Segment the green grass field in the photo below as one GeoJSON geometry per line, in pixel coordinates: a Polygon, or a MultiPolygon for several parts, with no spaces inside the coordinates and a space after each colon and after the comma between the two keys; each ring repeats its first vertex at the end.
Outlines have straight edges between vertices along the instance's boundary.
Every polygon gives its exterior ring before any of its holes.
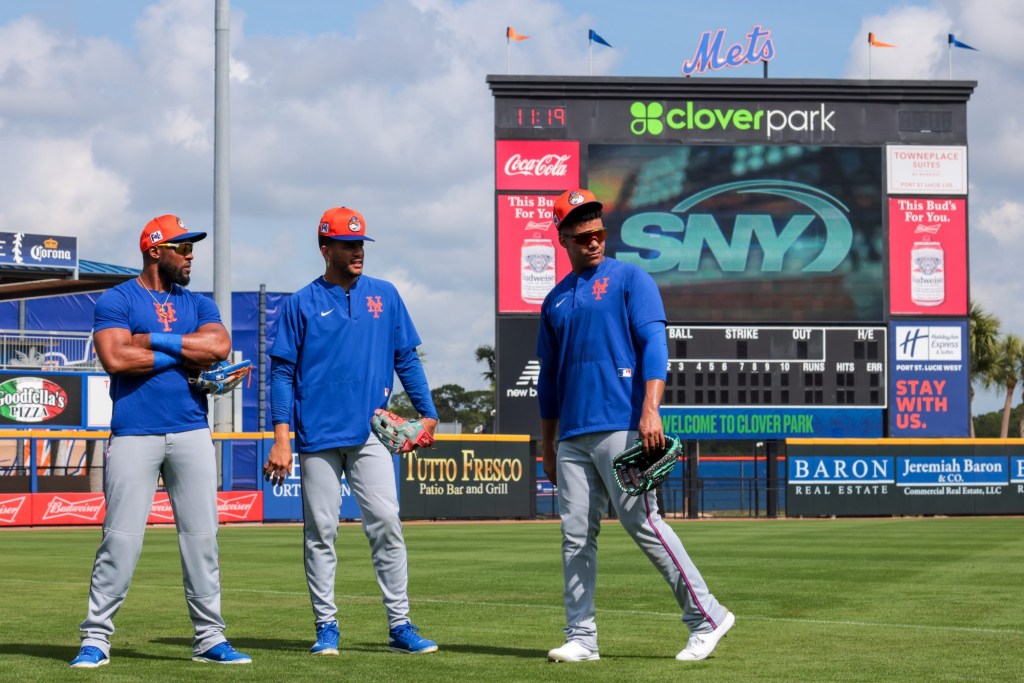
{"type": "Polygon", "coordinates": [[[317,658],[306,654],[314,635],[301,558],[301,529],[295,526],[226,527],[220,537],[224,611],[231,643],[254,658],[252,666],[226,667],[190,662],[191,629],[184,603],[174,529],[149,529],[129,597],[117,618],[110,666],[91,671],[66,668],[78,647],[78,623],[83,619],[98,529],[0,530],[0,564],[5,595],[0,605],[0,681],[82,680],[205,680],[549,681],[601,680],[772,681],[1019,681],[1024,679],[1024,583],[1024,519],[932,519],[729,521],[672,522],[716,596],[737,615],[736,626],[708,661],[686,664],[673,660],[687,636],[667,587],[615,521],[606,523],[600,539],[598,605],[601,661],[549,665],[544,654],[563,642],[558,523],[406,524],[413,621],[442,648],[437,654],[414,657],[388,653],[383,610],[361,528],[347,525],[341,529],[337,588],[342,645],[340,657],[317,658]]]}

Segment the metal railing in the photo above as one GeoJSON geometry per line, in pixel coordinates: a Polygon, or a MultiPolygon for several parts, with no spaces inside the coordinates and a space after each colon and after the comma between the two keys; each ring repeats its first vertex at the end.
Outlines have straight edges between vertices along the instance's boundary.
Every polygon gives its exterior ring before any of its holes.
{"type": "Polygon", "coordinates": [[[99,367],[93,347],[91,332],[66,332],[27,330],[0,330],[0,369],[7,370],[30,368],[49,371],[70,371],[89,372],[96,371],[99,367]]]}

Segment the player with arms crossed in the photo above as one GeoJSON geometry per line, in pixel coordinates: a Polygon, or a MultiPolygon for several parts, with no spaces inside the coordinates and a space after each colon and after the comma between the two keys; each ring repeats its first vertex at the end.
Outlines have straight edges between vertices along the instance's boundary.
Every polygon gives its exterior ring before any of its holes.
{"type": "Polygon", "coordinates": [[[553,204],[560,245],[565,248],[573,270],[550,291],[542,304],[538,348],[541,365],[538,388],[544,472],[558,488],[559,513],[561,518],[565,608],[567,620],[565,644],[548,652],[549,661],[568,662],[599,660],[594,597],[596,583],[597,538],[609,498],[626,531],[665,578],[683,612],[682,619],[692,635],[676,659],[686,661],[705,659],[734,623],[734,616],[713,597],[674,531],[660,518],[654,490],[633,497],[617,489],[612,459],[639,438],[648,451],[667,447],[659,410],[664,388],[668,354],[665,330],[666,318],[661,298],[653,279],[639,268],[604,256],[603,206],[588,189],[566,191],[553,204]]]}
{"type": "Polygon", "coordinates": [[[318,228],[319,249],[325,262],[325,274],[289,297],[276,328],[271,354],[271,408],[275,439],[263,474],[277,484],[292,472],[293,456],[289,433],[294,416],[296,449],[298,453],[304,517],[304,562],[317,633],[312,655],[338,655],[339,634],[335,590],[337,559],[335,547],[341,502],[340,479],[343,472],[359,507],[389,625],[389,648],[396,653],[421,654],[437,651],[437,644],[420,636],[409,618],[407,554],[401,524],[392,454],[371,430],[371,419],[385,432],[397,433],[395,415],[382,422],[382,411],[389,399],[396,371],[414,407],[423,416],[410,438],[393,442],[397,451],[432,442],[438,418],[416,349],[421,342],[399,293],[390,282],[363,275],[364,241],[370,241],[361,213],[341,206],[325,211],[318,228]]]}
{"type": "Polygon", "coordinates": [[[184,289],[190,280],[193,244],[207,237],[205,232],[189,232],[177,217],[165,214],[147,223],[139,240],[144,263],[141,276],[108,290],[96,302],[93,340],[100,363],[110,376],[110,393],[113,403],[111,433],[104,473],[106,513],[91,580],[87,618],[81,623],[82,637],[80,653],[71,663],[72,668],[92,668],[109,663],[114,616],[124,602],[143,543],[143,536],[159,478],[163,478],[174,512],[179,541],[185,596],[194,629],[193,661],[247,665],[251,658],[234,650],[225,638],[222,615],[218,549],[217,471],[214,448],[207,419],[207,396],[187,377],[229,357],[231,342],[214,301],[184,289]]]}

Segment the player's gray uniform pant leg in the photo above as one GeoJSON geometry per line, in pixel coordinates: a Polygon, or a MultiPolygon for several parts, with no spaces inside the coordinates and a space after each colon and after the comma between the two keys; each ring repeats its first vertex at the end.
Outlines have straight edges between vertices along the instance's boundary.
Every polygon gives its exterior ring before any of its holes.
{"type": "Polygon", "coordinates": [[[192,652],[198,654],[224,641],[218,558],[217,475],[214,449],[208,429],[163,435],[119,436],[111,439],[106,458],[104,485],[107,506],[101,543],[97,551],[91,582],[87,618],[81,623],[82,645],[92,645],[109,654],[110,636],[114,631],[113,620],[124,601],[141,551],[146,523],[159,477],[163,477],[174,513],[180,551],[186,600],[195,632],[192,652]]]}
{"type": "Polygon", "coordinates": [[[567,640],[576,641],[589,649],[597,650],[594,595],[597,573],[597,542],[602,514],[606,512],[610,499],[624,528],[667,581],[683,611],[682,620],[691,631],[698,633],[712,631],[728,612],[708,590],[706,584],[675,533],[660,517],[654,491],[635,498],[622,493],[614,482],[612,459],[636,439],[636,432],[617,431],[585,434],[559,442],[557,449],[559,510],[562,521],[564,590],[567,620],[567,640]]]}
{"type": "Polygon", "coordinates": [[[334,597],[337,560],[335,545],[341,500],[339,480],[343,471],[361,512],[363,530],[369,540],[374,568],[390,627],[409,621],[407,554],[400,520],[394,466],[391,454],[372,433],[364,445],[300,455],[304,519],[304,556],[306,573],[316,624],[336,620],[337,609],[334,597]]]}

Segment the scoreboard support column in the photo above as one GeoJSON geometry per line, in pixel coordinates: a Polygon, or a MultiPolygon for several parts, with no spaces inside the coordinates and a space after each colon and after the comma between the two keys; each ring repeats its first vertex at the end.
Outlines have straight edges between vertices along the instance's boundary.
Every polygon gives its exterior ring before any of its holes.
{"type": "Polygon", "coordinates": [[[686,505],[687,517],[691,519],[696,519],[699,515],[699,510],[698,491],[699,487],[698,468],[698,459],[699,449],[698,442],[688,440],[683,443],[686,460],[686,484],[685,488],[686,492],[686,505]]]}

